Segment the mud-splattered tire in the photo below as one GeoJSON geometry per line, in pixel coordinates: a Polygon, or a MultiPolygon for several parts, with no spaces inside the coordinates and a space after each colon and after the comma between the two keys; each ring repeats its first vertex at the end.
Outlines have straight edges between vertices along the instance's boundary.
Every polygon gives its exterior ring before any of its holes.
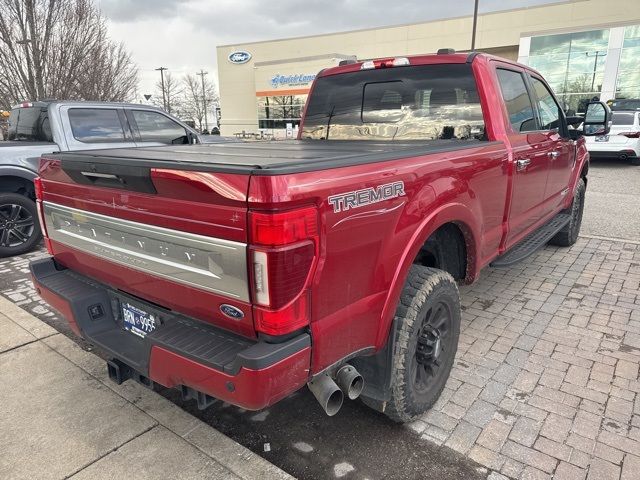
{"type": "Polygon", "coordinates": [[[586,185],[584,179],[581,178],[578,182],[574,195],[573,201],[569,211],[571,218],[568,224],[553,237],[549,242],[550,244],[565,247],[573,245],[577,240],[580,231],[583,214],[586,189],[586,185]]]}
{"type": "Polygon", "coordinates": [[[425,412],[435,403],[442,391],[449,376],[454,360],[458,342],[461,318],[459,292],[455,281],[451,275],[441,270],[416,265],[412,265],[396,313],[397,327],[395,349],[393,356],[393,377],[391,383],[391,398],[386,407],[385,414],[393,420],[399,422],[406,422],[425,412]]]}

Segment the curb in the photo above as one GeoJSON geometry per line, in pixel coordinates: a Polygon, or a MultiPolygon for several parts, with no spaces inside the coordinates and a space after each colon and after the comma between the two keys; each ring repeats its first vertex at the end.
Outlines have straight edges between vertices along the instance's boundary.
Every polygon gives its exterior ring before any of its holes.
{"type": "Polygon", "coordinates": [[[109,380],[104,361],[92,353],[83,350],[73,341],[3,297],[0,296],[0,311],[14,323],[34,336],[35,340],[23,343],[16,348],[35,342],[40,342],[60,355],[155,421],[157,425],[165,428],[240,478],[248,480],[266,480],[277,479],[288,480],[294,478],[274,465],[180,408],[160,395],[134,382],[128,382],[118,385],[109,380]]]}

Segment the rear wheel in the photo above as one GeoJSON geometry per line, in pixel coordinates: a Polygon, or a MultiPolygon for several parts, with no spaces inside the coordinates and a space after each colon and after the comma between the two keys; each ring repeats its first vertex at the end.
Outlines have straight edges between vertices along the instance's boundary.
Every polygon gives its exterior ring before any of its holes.
{"type": "Polygon", "coordinates": [[[577,184],[572,205],[569,212],[571,216],[570,222],[552,238],[549,243],[553,245],[561,246],[565,247],[573,245],[577,240],[581,226],[583,213],[586,189],[586,185],[584,179],[580,178],[577,184]]]}
{"type": "Polygon", "coordinates": [[[24,253],[33,249],[42,236],[38,219],[36,205],[34,201],[22,195],[13,193],[0,194],[0,257],[4,257],[16,255],[24,253]]]}
{"type": "Polygon", "coordinates": [[[396,321],[398,325],[393,361],[394,375],[391,385],[391,398],[384,413],[394,421],[406,422],[425,412],[435,403],[443,389],[451,370],[457,349],[461,318],[459,294],[456,283],[451,275],[441,270],[417,265],[413,265],[402,293],[396,313],[396,321]]]}
{"type": "Polygon", "coordinates": [[[640,166],[640,157],[635,157],[630,159],[631,164],[635,166],[640,166]]]}

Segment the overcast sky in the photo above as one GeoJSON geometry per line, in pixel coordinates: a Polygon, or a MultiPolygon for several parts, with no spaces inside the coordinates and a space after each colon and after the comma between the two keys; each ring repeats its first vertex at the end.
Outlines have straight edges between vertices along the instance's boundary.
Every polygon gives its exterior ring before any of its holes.
{"type": "MultiPolygon", "coordinates": [[[[229,44],[401,24],[473,14],[473,0],[341,0],[337,1],[291,0],[97,0],[101,10],[109,19],[109,30],[114,40],[123,41],[139,66],[141,75],[141,94],[150,93],[159,74],[153,70],[161,65],[167,67],[177,76],[198,71],[204,67],[217,82],[216,63],[216,46],[229,44]]],[[[557,2],[559,0],[480,0],[480,13],[557,2]]]]}

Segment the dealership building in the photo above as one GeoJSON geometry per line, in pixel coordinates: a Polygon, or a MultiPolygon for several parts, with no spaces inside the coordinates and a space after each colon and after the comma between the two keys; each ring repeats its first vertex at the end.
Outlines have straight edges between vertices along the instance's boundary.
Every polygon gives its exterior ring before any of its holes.
{"type": "MultiPolygon", "coordinates": [[[[470,51],[472,17],[460,17],[435,21],[260,42],[219,46],[217,52],[221,108],[221,134],[228,135],[261,131],[279,136],[294,135],[313,79],[321,69],[337,65],[341,60],[405,56],[434,52],[441,48],[452,48],[458,51],[470,51]]],[[[604,100],[619,98],[640,98],[640,0],[570,0],[479,15],[477,24],[476,50],[497,55],[529,65],[541,72],[549,82],[566,109],[579,111],[586,100],[597,96],[604,100]]]]}

